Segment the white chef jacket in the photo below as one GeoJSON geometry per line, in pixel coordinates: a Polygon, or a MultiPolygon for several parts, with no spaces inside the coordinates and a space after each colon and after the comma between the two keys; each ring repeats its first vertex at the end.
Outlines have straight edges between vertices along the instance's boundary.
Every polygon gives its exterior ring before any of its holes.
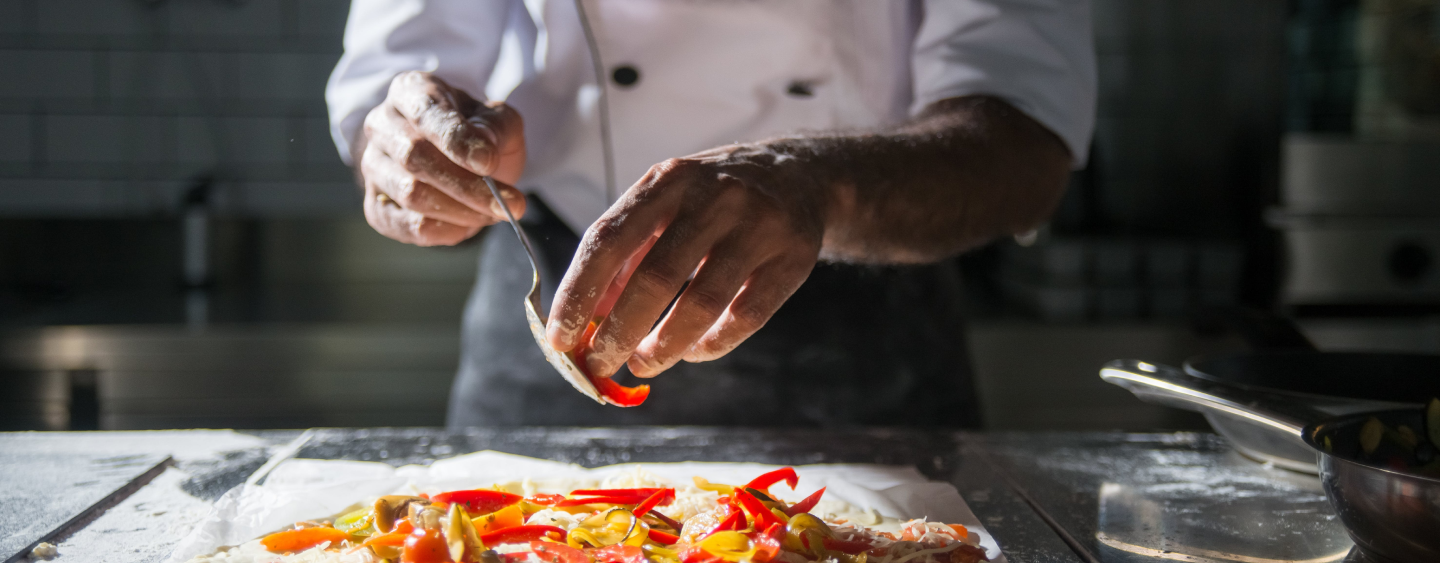
{"type": "MultiPolygon", "coordinates": [[[[864,129],[898,124],[937,100],[980,93],[1000,97],[1055,132],[1068,146],[1077,167],[1085,161],[1094,123],[1096,80],[1088,0],[583,0],[605,73],[616,179],[621,192],[657,162],[725,144],[806,130],[864,129]],[[639,80],[624,85],[621,67],[634,70],[639,80]]],[[[326,86],[332,135],[343,159],[350,162],[350,146],[369,111],[383,101],[393,76],[407,70],[427,70],[480,99],[504,99],[524,117],[528,162],[517,188],[536,193],[576,232],[583,232],[615,199],[606,189],[596,76],[574,0],[353,0],[344,38],[344,53],[326,86]]]]}

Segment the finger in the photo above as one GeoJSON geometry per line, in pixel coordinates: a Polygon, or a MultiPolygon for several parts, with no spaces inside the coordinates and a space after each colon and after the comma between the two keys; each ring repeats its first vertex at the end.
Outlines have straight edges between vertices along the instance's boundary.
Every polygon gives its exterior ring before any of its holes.
{"type": "Polygon", "coordinates": [[[659,234],[651,236],[631,257],[627,259],[601,299],[596,306],[592,319],[607,316],[622,293],[625,286],[643,260],[645,256],[659,239],[659,234]]]}
{"type": "Polygon", "coordinates": [[[416,130],[453,161],[477,175],[490,175],[494,173],[501,153],[500,140],[518,120],[518,113],[504,105],[492,109],[483,105],[463,91],[450,86],[440,79],[424,72],[407,72],[397,76],[392,82],[388,97],[398,112],[412,124],[416,130]]]}
{"type": "MultiPolygon", "coordinates": [[[[420,180],[438,189],[451,198],[478,212],[490,216],[493,222],[506,219],[504,212],[495,200],[481,177],[458,165],[419,132],[396,110],[372,112],[366,119],[366,129],[372,132],[371,144],[420,180]]],[[[523,193],[503,182],[497,182],[497,187],[516,218],[523,216],[526,204],[523,193]]]]}
{"type": "Polygon", "coordinates": [[[404,209],[383,193],[368,187],[364,207],[365,215],[368,223],[378,232],[397,241],[424,246],[453,245],[468,239],[479,231],[480,227],[464,227],[429,218],[411,210],[404,209]]]}
{"type": "Polygon", "coordinates": [[[707,220],[688,215],[682,219],[674,221],[658,239],[629,279],[614,306],[597,328],[587,359],[588,373],[604,376],[613,373],[632,356],[636,348],[651,330],[685,283],[722,234],[721,222],[712,215],[707,220]]]}
{"type": "Polygon", "coordinates": [[[496,222],[494,217],[487,213],[483,214],[458,202],[433,186],[421,180],[386,155],[377,147],[373,149],[367,147],[367,156],[362,159],[362,169],[367,182],[401,207],[426,217],[465,227],[482,227],[496,222]]]}
{"type": "Polygon", "coordinates": [[[667,165],[657,165],[586,231],[570,266],[558,287],[547,327],[547,336],[556,350],[567,351],[574,349],[605,293],[624,265],[651,236],[662,231],[674,215],[681,190],[665,190],[660,184],[669,182],[660,180],[667,165]]]}
{"type": "Polygon", "coordinates": [[[519,112],[501,101],[492,101],[485,104],[489,111],[485,117],[488,127],[501,131],[500,142],[491,176],[499,180],[513,184],[522,175],[526,159],[526,147],[523,121],[519,112]]]}
{"type": "Polygon", "coordinates": [[[683,354],[703,336],[724,313],[758,262],[740,249],[738,241],[722,241],[704,261],[671,310],[654,330],[643,339],[627,363],[633,374],[639,377],[652,377],[672,367],[682,359],[683,354]]]}
{"type": "Polygon", "coordinates": [[[715,324],[682,356],[686,362],[700,362],[714,360],[728,353],[761,328],[781,306],[803,283],[813,268],[813,261],[778,258],[763,265],[755,270],[715,324]]]}

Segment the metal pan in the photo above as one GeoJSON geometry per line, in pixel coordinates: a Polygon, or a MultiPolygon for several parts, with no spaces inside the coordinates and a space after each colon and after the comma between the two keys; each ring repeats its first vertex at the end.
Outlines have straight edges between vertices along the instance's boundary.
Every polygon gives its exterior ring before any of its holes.
{"type": "Polygon", "coordinates": [[[1356,405],[1370,403],[1398,408],[1416,404],[1417,397],[1440,396],[1440,355],[1399,353],[1347,352],[1327,352],[1296,350],[1268,350],[1203,356],[1188,359],[1182,367],[1186,373],[1200,378],[1227,383],[1255,391],[1290,394],[1329,411],[1333,408],[1349,408],[1353,411],[1378,409],[1374,408],[1356,409],[1356,405]]]}
{"type": "MultiPolygon", "coordinates": [[[[1227,328],[1240,336],[1256,351],[1205,356],[1188,359],[1183,366],[1185,373],[1200,379],[1233,385],[1248,391],[1306,404],[1330,415],[1418,406],[1416,399],[1440,395],[1440,355],[1426,354],[1339,352],[1320,352],[1292,320],[1269,311],[1234,307],[1222,307],[1203,310],[1196,322],[1213,330],[1227,328]]],[[[1300,472],[1315,473],[1319,470],[1308,447],[1277,430],[1242,417],[1190,405],[1190,410],[1200,410],[1216,431],[1227,438],[1247,457],[1300,472]]]]}
{"type": "MultiPolygon", "coordinates": [[[[1440,396],[1440,356],[1419,354],[1330,352],[1298,350],[1280,350],[1233,353],[1192,358],[1183,365],[1185,374],[1203,380],[1236,386],[1246,391],[1306,404],[1326,414],[1331,415],[1419,406],[1418,398],[1440,396]]],[[[1233,442],[1241,453],[1251,458],[1301,472],[1317,473],[1314,457],[1308,448],[1274,430],[1244,418],[1192,405],[1184,408],[1201,411],[1215,430],[1233,442]]]]}
{"type": "Polygon", "coordinates": [[[1135,361],[1116,361],[1106,365],[1101,378],[1127,389],[1146,401],[1228,414],[1271,429],[1308,448],[1317,463],[1320,478],[1328,499],[1360,551],[1372,560],[1391,563],[1431,563],[1440,561],[1440,480],[1373,465],[1359,456],[1359,429],[1372,416],[1394,429],[1403,424],[1424,433],[1424,410],[1417,408],[1370,412],[1331,417],[1309,405],[1286,398],[1192,377],[1174,368],[1135,361]]]}

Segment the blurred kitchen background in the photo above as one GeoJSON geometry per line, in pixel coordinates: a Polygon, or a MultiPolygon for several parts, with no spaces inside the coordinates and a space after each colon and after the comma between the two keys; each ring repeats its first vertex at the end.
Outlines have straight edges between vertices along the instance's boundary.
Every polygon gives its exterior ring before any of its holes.
{"type": "MultiPolygon", "coordinates": [[[[426,250],[393,242],[371,231],[359,213],[359,195],[328,137],[322,88],[339,52],[348,0],[8,0],[0,3],[0,430],[440,425],[458,353],[459,319],[475,271],[475,245],[426,250]]],[[[970,341],[990,429],[1120,429],[1205,428],[1199,417],[1142,403],[1095,375],[1103,361],[1125,357],[1177,363],[1190,355],[1246,348],[1215,312],[1247,307],[1293,316],[1322,349],[1440,351],[1440,34],[1440,0],[1092,0],[1100,76],[1099,122],[1089,166],[1078,173],[1054,222],[1031,240],[999,242],[968,255],[962,263],[974,315],[970,341]]]]}

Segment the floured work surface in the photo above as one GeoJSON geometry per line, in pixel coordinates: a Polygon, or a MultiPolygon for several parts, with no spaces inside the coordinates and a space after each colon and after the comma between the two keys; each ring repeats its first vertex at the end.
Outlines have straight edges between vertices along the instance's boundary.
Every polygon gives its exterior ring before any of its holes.
{"type": "Polygon", "coordinates": [[[1196,561],[1300,562],[1315,563],[1344,560],[1352,544],[1327,500],[1317,477],[1259,464],[1234,453],[1223,439],[1211,434],[1063,434],[985,435],[986,448],[1002,471],[1022,490],[1099,561],[1114,562],[1169,560],[1196,561]]]}
{"type": "MultiPolygon", "coordinates": [[[[57,562],[114,563],[161,562],[177,542],[208,512],[210,503],[239,482],[266,460],[268,440],[229,431],[196,430],[186,431],[0,433],[0,496],[8,509],[0,512],[0,544],[20,551],[77,515],[85,516],[68,528],[59,542],[57,562]],[[144,486],[125,490],[98,509],[93,504],[141,476],[144,486]]],[[[15,554],[5,551],[0,562],[15,554]]]]}
{"type": "Polygon", "coordinates": [[[62,442],[37,439],[40,435],[0,435],[0,503],[5,509],[0,511],[0,561],[24,554],[30,546],[88,511],[94,505],[153,469],[168,458],[163,454],[122,454],[87,451],[62,442]]]}

